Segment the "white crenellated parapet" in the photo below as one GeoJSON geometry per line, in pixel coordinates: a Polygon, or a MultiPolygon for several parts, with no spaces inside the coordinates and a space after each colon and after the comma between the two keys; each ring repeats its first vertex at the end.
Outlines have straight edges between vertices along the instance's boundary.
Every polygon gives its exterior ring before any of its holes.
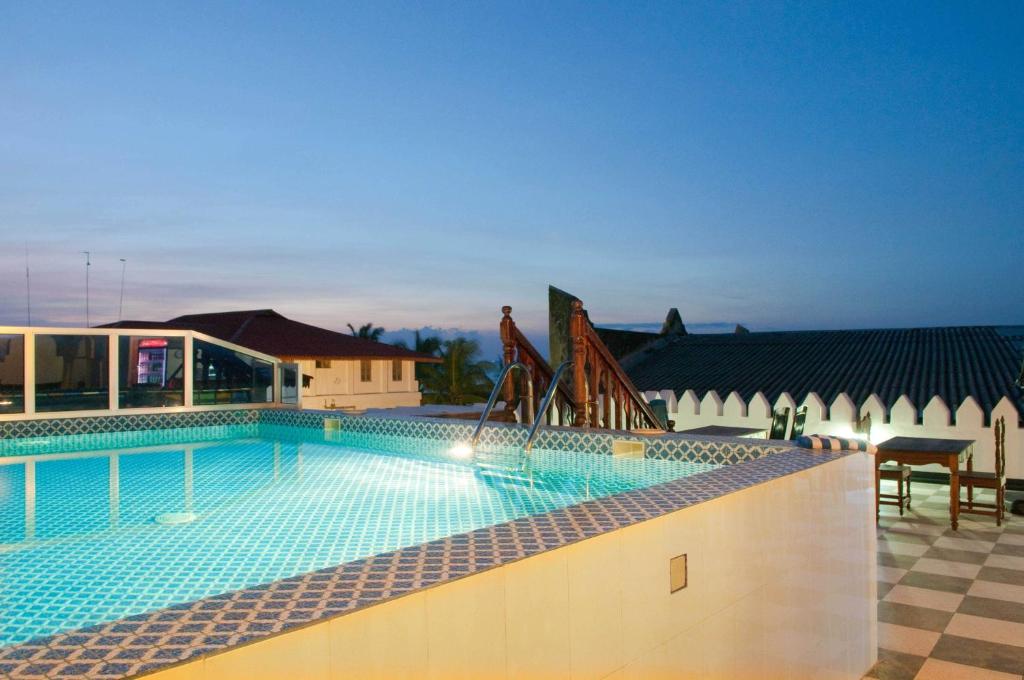
{"type": "Polygon", "coordinates": [[[732,391],[724,402],[722,415],[727,418],[743,419],[747,417],[747,404],[740,396],[738,392],[732,391]]]}
{"type": "MultiPolygon", "coordinates": [[[[987,417],[975,400],[969,397],[953,408],[936,395],[928,401],[920,415],[917,407],[905,394],[888,407],[874,394],[858,405],[845,393],[839,394],[829,406],[815,393],[809,393],[800,405],[808,408],[805,433],[848,437],[853,435],[853,425],[858,416],[868,413],[872,415],[871,440],[877,444],[892,436],[907,436],[970,439],[975,441],[975,469],[987,471],[994,469],[994,445],[992,423],[998,417],[1005,417],[1007,425],[1007,475],[1014,479],[1024,479],[1024,430],[1019,426],[1020,416],[1013,402],[1007,398],[1002,399],[987,417]],[[888,418],[883,416],[888,409],[888,418]]],[[[677,399],[668,399],[670,417],[675,420],[677,430],[711,425],[768,428],[773,409],[790,407],[792,413],[797,405],[788,393],[782,393],[773,406],[761,392],[755,393],[747,403],[735,392],[728,395],[725,401],[714,391],[708,392],[700,401],[693,390],[687,390],[677,399]]],[[[936,467],[927,469],[941,471],[936,467]]]]}
{"type": "Polygon", "coordinates": [[[857,416],[857,409],[852,399],[845,393],[840,393],[833,401],[829,409],[830,417],[830,422],[834,427],[845,423],[845,429],[841,429],[833,433],[839,436],[851,436],[853,431],[853,425],[857,416]]]}
{"type": "Polygon", "coordinates": [[[923,413],[923,426],[929,429],[945,429],[951,427],[951,411],[942,398],[935,394],[925,407],[923,413]]]}
{"type": "Polygon", "coordinates": [[[680,397],[677,403],[677,415],[683,417],[691,419],[699,416],[700,412],[700,401],[698,400],[694,391],[688,388],[680,397]]]}
{"type": "Polygon", "coordinates": [[[820,424],[828,420],[828,407],[818,394],[814,392],[810,392],[805,398],[802,406],[807,407],[807,412],[804,429],[804,433],[812,433],[820,431],[820,424]]]}
{"type": "Polygon", "coordinates": [[[791,419],[797,407],[796,402],[788,392],[782,392],[776,400],[774,407],[776,410],[780,410],[788,408],[790,413],[791,419]]]}
{"type": "Polygon", "coordinates": [[[766,420],[770,421],[772,417],[772,406],[762,392],[759,391],[754,394],[749,403],[747,411],[748,417],[752,420],[766,420]]]}
{"type": "Polygon", "coordinates": [[[978,429],[983,427],[984,417],[984,413],[980,406],[973,397],[968,396],[956,410],[956,427],[964,429],[978,429]]]}
{"type": "Polygon", "coordinates": [[[889,416],[888,410],[880,397],[876,394],[872,392],[860,407],[859,411],[861,419],[870,413],[872,425],[880,425],[889,421],[889,416]]]}
{"type": "Polygon", "coordinates": [[[677,410],[677,400],[674,391],[666,389],[660,391],[660,398],[664,400],[666,403],[667,408],[670,413],[677,410]]]}
{"type": "Polygon", "coordinates": [[[908,396],[904,394],[898,398],[892,407],[891,412],[891,421],[902,424],[913,425],[917,425],[919,421],[918,416],[918,410],[908,396]]]}
{"type": "Polygon", "coordinates": [[[700,414],[703,416],[713,415],[719,417],[723,417],[723,403],[721,399],[714,390],[709,390],[700,403],[700,414]]]}

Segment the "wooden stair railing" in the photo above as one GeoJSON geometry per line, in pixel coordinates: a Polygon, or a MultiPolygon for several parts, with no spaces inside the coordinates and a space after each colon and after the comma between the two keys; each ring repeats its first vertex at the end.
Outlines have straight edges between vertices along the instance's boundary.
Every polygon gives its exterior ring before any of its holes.
{"type": "MultiPolygon", "coordinates": [[[[619,430],[666,429],[589,323],[581,301],[575,300],[572,305],[569,328],[572,341],[572,373],[571,390],[563,384],[558,384],[554,408],[547,416],[549,424],[599,427],[619,430]]],[[[511,307],[505,305],[500,326],[504,365],[518,360],[528,366],[529,374],[523,378],[533,380],[534,412],[539,408],[539,400],[551,383],[553,371],[550,365],[517,327],[511,317],[511,307]]],[[[507,381],[504,387],[506,418],[514,421],[519,402],[514,381],[507,381]]],[[[522,387],[518,393],[527,394],[522,387]]]]}
{"type": "MultiPolygon", "coordinates": [[[[535,402],[531,411],[537,413],[542,398],[550,385],[554,375],[553,369],[528,339],[516,326],[511,317],[511,306],[502,307],[503,318],[500,323],[500,334],[503,346],[503,361],[505,366],[517,360],[528,367],[529,375],[523,378],[533,380],[533,393],[535,402]]],[[[558,385],[551,412],[545,415],[548,424],[567,425],[573,422],[576,408],[569,390],[564,383],[558,385]]],[[[504,390],[506,420],[516,421],[515,412],[520,404],[513,381],[505,381],[504,390]]],[[[528,394],[527,389],[521,388],[518,394],[528,394]]]]}
{"type": "Polygon", "coordinates": [[[597,334],[587,317],[580,300],[573,300],[570,321],[574,368],[573,394],[576,405],[578,422],[586,422],[595,427],[620,430],[651,429],[660,430],[666,429],[617,361],[597,334]]]}

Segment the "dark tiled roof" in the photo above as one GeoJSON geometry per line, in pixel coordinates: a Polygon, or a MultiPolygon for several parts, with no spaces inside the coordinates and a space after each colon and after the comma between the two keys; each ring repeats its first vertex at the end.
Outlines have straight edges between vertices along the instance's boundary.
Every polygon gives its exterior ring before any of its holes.
{"type": "Polygon", "coordinates": [[[403,348],[314,326],[291,320],[269,309],[178,316],[164,323],[132,321],[122,321],[107,327],[136,328],[157,328],[193,330],[273,356],[289,359],[407,359],[434,363],[439,359],[403,348]]]}
{"type": "Polygon", "coordinates": [[[903,393],[921,411],[936,394],[954,411],[970,394],[987,414],[1006,395],[1024,416],[1024,395],[1014,383],[1020,371],[1021,356],[1009,338],[994,327],[953,327],[914,329],[776,332],[740,334],[696,334],[662,338],[623,360],[623,366],[640,391],[671,389],[678,395],[691,388],[699,398],[714,389],[722,399],[735,390],[746,402],[760,390],[773,404],[782,392],[788,392],[799,405],[810,392],[815,392],[829,405],[843,391],[860,406],[873,392],[890,408],[903,393]]]}
{"type": "Polygon", "coordinates": [[[620,359],[663,337],[660,333],[614,329],[610,328],[594,327],[595,331],[615,358],[620,359]]]}

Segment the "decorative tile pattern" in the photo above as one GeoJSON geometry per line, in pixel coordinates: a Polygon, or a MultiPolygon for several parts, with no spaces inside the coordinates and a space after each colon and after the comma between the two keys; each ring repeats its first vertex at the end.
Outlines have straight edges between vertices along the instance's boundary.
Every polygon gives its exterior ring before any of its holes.
{"type": "MultiPolygon", "coordinates": [[[[1024,547],[1019,561],[1006,561],[1001,546],[1024,545],[1024,519],[1008,514],[1002,526],[997,527],[993,518],[961,514],[959,530],[953,532],[949,525],[949,486],[914,482],[912,508],[901,517],[896,506],[882,506],[878,533],[879,661],[866,677],[886,680],[942,678],[1021,678],[1024,674],[1024,547]]],[[[992,503],[991,491],[975,491],[981,501],[992,503]]]]}
{"type": "MultiPolygon", "coordinates": [[[[718,465],[734,464],[788,450],[788,447],[757,440],[725,437],[698,437],[675,433],[658,436],[644,436],[606,430],[563,427],[546,427],[541,429],[534,445],[539,448],[611,455],[613,440],[639,441],[646,444],[646,457],[695,462],[718,465]]],[[[398,417],[390,418],[349,416],[327,411],[271,409],[260,411],[259,421],[266,424],[322,429],[327,418],[340,420],[342,429],[349,432],[440,440],[450,442],[469,441],[475,428],[474,424],[435,418],[413,417],[398,417]]],[[[482,433],[480,445],[501,447],[522,445],[527,435],[527,428],[521,424],[489,423],[482,433]]]]}
{"type": "MultiPolygon", "coordinates": [[[[0,439],[31,438],[207,427],[253,423],[319,429],[323,429],[325,419],[339,419],[345,431],[458,442],[469,440],[475,427],[471,423],[420,417],[357,417],[326,411],[269,408],[265,409],[241,408],[237,409],[175,413],[98,415],[85,417],[6,421],[0,422],[0,439]]],[[[660,436],[642,436],[604,430],[561,427],[548,427],[541,430],[535,443],[538,448],[605,454],[611,454],[613,439],[645,442],[647,457],[680,460],[717,465],[733,464],[788,450],[783,446],[755,440],[723,437],[696,437],[673,433],[660,436]]],[[[491,423],[484,429],[481,439],[482,446],[518,446],[525,441],[527,430],[524,425],[491,423]]]]}
{"type": "Polygon", "coordinates": [[[35,437],[51,437],[58,436],[197,427],[207,427],[258,422],[261,409],[241,408],[233,409],[168,413],[103,415],[67,418],[56,417],[49,419],[0,421],[0,439],[35,437]]]}

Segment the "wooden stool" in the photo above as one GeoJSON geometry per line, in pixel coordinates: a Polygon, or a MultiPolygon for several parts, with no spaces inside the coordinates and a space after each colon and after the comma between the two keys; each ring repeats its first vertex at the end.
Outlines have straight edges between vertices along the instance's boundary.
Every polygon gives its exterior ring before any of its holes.
{"type": "Polygon", "coordinates": [[[904,515],[904,499],[908,510],[911,506],[911,484],[910,480],[911,466],[903,465],[883,464],[879,466],[880,478],[897,482],[897,494],[886,494],[879,492],[879,503],[885,505],[895,505],[899,507],[900,515],[904,515]]]}

